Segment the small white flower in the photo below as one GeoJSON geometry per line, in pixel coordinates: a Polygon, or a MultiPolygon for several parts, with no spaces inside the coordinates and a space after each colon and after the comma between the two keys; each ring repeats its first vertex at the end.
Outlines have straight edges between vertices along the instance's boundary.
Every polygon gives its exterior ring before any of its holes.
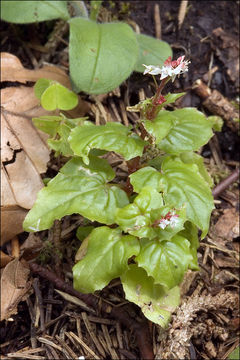
{"type": "Polygon", "coordinates": [[[149,65],[141,64],[146,68],[143,74],[145,75],[146,74],[157,75],[161,73],[161,68],[153,65],[149,65]]]}
{"type": "Polygon", "coordinates": [[[163,218],[163,220],[162,218],[158,226],[162,229],[165,229],[170,223],[170,221],[166,219],[163,218]]]}
{"type": "Polygon", "coordinates": [[[170,221],[169,225],[173,228],[177,225],[179,220],[178,221],[179,216],[177,215],[173,215],[170,220],[170,221]]]}

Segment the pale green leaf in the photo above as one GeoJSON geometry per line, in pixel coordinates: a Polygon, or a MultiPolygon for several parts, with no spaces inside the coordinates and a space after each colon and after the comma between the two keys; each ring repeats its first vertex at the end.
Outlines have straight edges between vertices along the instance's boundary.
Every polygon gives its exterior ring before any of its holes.
{"type": "Polygon", "coordinates": [[[136,265],[130,265],[128,270],[121,278],[126,299],[138,305],[141,309],[144,315],[151,321],[163,327],[167,326],[171,316],[171,314],[180,303],[180,294],[179,287],[175,287],[169,291],[165,292],[164,288],[160,285],[155,285],[152,277],[149,277],[144,269],[139,267],[136,265]]]}
{"type": "MultiPolygon", "coordinates": [[[[168,115],[171,116],[171,128],[168,132],[165,138],[164,138],[159,142],[157,142],[157,146],[161,149],[168,153],[173,154],[179,154],[186,151],[193,151],[197,150],[202,146],[207,143],[212,136],[213,135],[211,127],[211,123],[207,120],[203,113],[200,112],[194,108],[183,108],[185,109],[180,109],[170,112],[163,110],[159,113],[157,118],[153,120],[153,123],[157,123],[162,120],[158,120],[160,115],[163,117],[168,115]]],[[[159,136],[161,139],[161,132],[156,131],[155,134],[156,140],[159,136]]]]}
{"type": "Polygon", "coordinates": [[[135,199],[133,203],[128,205],[121,209],[118,209],[116,213],[116,217],[115,221],[124,231],[136,236],[141,237],[146,237],[151,238],[156,236],[154,229],[152,226],[151,214],[151,210],[160,208],[163,204],[162,197],[158,192],[150,187],[145,187],[135,199]]]}
{"type": "Polygon", "coordinates": [[[41,190],[38,194],[37,200],[25,219],[23,226],[26,231],[38,231],[50,228],[55,219],[61,219],[63,216],[78,213],[92,221],[97,221],[103,223],[110,224],[114,223],[115,215],[116,210],[128,204],[129,201],[126,193],[117,186],[107,184],[107,181],[111,181],[116,175],[106,160],[94,157],[90,157],[90,163],[87,167],[79,158],[74,158],[64,165],[56,177],[51,180],[46,187],[41,190]]]}
{"type": "Polygon", "coordinates": [[[70,68],[70,75],[75,92],[84,91],[91,94],[97,94],[109,92],[121,84],[132,72],[138,56],[138,44],[134,33],[129,25],[122,23],[109,23],[101,24],[82,18],[73,18],[69,21],[70,25],[70,42],[69,46],[70,68]]]}
{"type": "Polygon", "coordinates": [[[204,165],[204,162],[203,157],[193,152],[186,152],[181,154],[180,153],[180,157],[183,162],[187,164],[196,164],[198,167],[199,172],[203,178],[208,184],[211,188],[214,184],[213,181],[211,177],[208,173],[204,165]]]}
{"type": "Polygon", "coordinates": [[[41,104],[43,108],[49,111],[52,111],[57,109],[64,110],[70,110],[76,107],[78,103],[78,98],[76,94],[72,91],[71,91],[62,85],[58,83],[53,83],[42,93],[41,98],[41,104]]]}
{"type": "Polygon", "coordinates": [[[151,136],[151,137],[155,138],[155,142],[158,144],[162,139],[166,137],[174,125],[175,117],[172,112],[163,110],[162,112],[161,110],[153,121],[148,120],[144,120],[143,122],[144,126],[147,131],[151,136]]]}
{"type": "Polygon", "coordinates": [[[75,155],[70,147],[68,140],[71,130],[71,128],[65,124],[60,124],[62,125],[59,125],[57,132],[59,135],[59,139],[48,139],[48,146],[56,152],[55,156],[57,156],[60,154],[61,154],[67,157],[75,155]]]}
{"type": "Polygon", "coordinates": [[[190,243],[190,252],[192,256],[192,259],[189,265],[189,268],[192,270],[199,270],[197,254],[197,250],[199,246],[198,231],[197,227],[192,223],[188,221],[184,224],[184,228],[183,230],[179,232],[179,235],[187,239],[190,243]]]}
{"type": "Polygon", "coordinates": [[[166,240],[171,238],[178,232],[183,229],[183,225],[186,219],[185,209],[176,210],[168,206],[163,206],[162,196],[154,189],[150,187],[144,187],[132,203],[120,209],[116,213],[116,222],[124,231],[140,238],[147,238],[152,239],[157,237],[166,240]],[[162,223],[161,220],[168,214],[174,214],[174,223],[167,225],[163,228],[161,228],[162,223]]]}
{"type": "Polygon", "coordinates": [[[96,290],[100,290],[108,284],[111,280],[120,276],[128,269],[128,259],[134,255],[138,254],[140,246],[138,241],[134,236],[128,235],[123,236],[119,228],[113,229],[112,229],[105,226],[94,229],[91,233],[88,238],[87,252],[84,258],[77,263],[73,268],[74,288],[83,293],[90,293],[96,290]]]}
{"type": "Polygon", "coordinates": [[[1,0],[1,19],[8,22],[23,24],[26,23],[32,23],[49,20],[61,18],[65,20],[69,19],[69,14],[67,8],[67,1],[55,1],[49,0],[39,1],[7,1],[1,0]]]}
{"type": "Polygon", "coordinates": [[[170,103],[174,103],[177,99],[185,95],[187,93],[183,92],[181,93],[169,93],[166,95],[164,95],[164,97],[166,100],[167,101],[163,103],[163,107],[164,106],[170,103]]]}
{"type": "Polygon", "coordinates": [[[163,160],[160,177],[161,175],[161,179],[163,195],[164,199],[167,204],[174,204],[174,206],[179,207],[186,203],[187,211],[187,218],[200,228],[202,231],[202,238],[206,235],[208,230],[211,212],[214,208],[213,197],[210,188],[201,175],[196,164],[184,164],[179,158],[167,157],[163,160]]]}
{"type": "Polygon", "coordinates": [[[188,240],[179,235],[175,235],[170,241],[165,241],[153,240],[151,241],[143,239],[141,249],[139,254],[135,259],[139,266],[145,269],[148,275],[149,276],[153,277],[155,284],[159,284],[169,289],[173,288],[181,282],[186,271],[187,270],[192,259],[192,256],[190,252],[190,244],[188,240]]]}
{"type": "Polygon", "coordinates": [[[34,86],[34,93],[36,97],[40,100],[42,95],[47,88],[51,85],[52,81],[48,79],[42,78],[40,79],[38,79],[34,86]]]}
{"type": "Polygon", "coordinates": [[[48,134],[52,137],[54,137],[57,133],[60,124],[63,119],[61,116],[42,116],[40,117],[31,119],[36,127],[40,130],[48,134]]]}
{"type": "Polygon", "coordinates": [[[132,185],[135,192],[140,193],[141,189],[144,187],[149,186],[158,191],[162,190],[161,189],[161,182],[160,184],[161,175],[157,170],[152,167],[148,166],[138,170],[130,175],[130,181],[132,185]]]}
{"type": "Polygon", "coordinates": [[[186,164],[176,157],[171,157],[169,156],[162,159],[161,172],[160,172],[153,168],[148,166],[137,171],[130,175],[130,181],[133,186],[135,192],[140,192],[143,187],[150,186],[158,191],[162,191],[164,200],[166,204],[179,208],[185,204],[187,211],[187,218],[199,227],[202,231],[202,237],[204,237],[208,231],[211,212],[214,208],[213,197],[209,186],[199,171],[197,164],[186,164]]]}
{"type": "Polygon", "coordinates": [[[172,56],[172,52],[171,48],[167,42],[142,34],[136,34],[136,38],[138,42],[139,46],[139,55],[137,61],[135,65],[134,70],[140,72],[144,72],[145,68],[141,65],[143,64],[148,65],[162,66],[165,60],[170,56],[172,56]]]}
{"type": "Polygon", "coordinates": [[[98,126],[86,124],[80,127],[73,129],[69,138],[69,142],[72,149],[76,155],[81,156],[86,164],[88,163],[88,155],[90,150],[94,148],[111,151],[121,154],[126,160],[128,160],[137,156],[141,156],[142,154],[145,143],[141,138],[134,134],[125,126],[119,123],[110,122],[105,125],[98,126]]]}

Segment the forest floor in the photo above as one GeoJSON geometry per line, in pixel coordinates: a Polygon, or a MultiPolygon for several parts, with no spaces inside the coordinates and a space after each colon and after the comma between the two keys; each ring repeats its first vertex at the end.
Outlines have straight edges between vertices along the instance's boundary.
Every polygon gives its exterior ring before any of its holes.
{"type": "MultiPolygon", "coordinates": [[[[139,341],[151,348],[156,359],[226,359],[239,345],[239,188],[236,181],[215,195],[215,208],[212,214],[209,234],[201,241],[198,255],[200,271],[187,273],[181,287],[182,303],[174,314],[168,328],[164,330],[152,323],[147,322],[150,339],[144,339],[141,329],[127,328],[101,311],[103,302],[118,309],[128,305],[124,298],[123,289],[117,279],[96,295],[97,305],[94,313],[61,283],[49,276],[48,270],[57,275],[64,275],[64,281],[71,286],[72,278],[71,268],[78,243],[74,232],[81,222],[81,217],[76,215],[64,217],[60,227],[59,221],[52,229],[33,236],[23,232],[13,241],[3,245],[2,251],[13,256],[13,247],[19,247],[22,255],[25,245],[25,261],[34,260],[35,255],[26,253],[26,248],[32,251],[32,242],[41,243],[37,262],[42,268],[32,270],[28,291],[9,320],[1,322],[1,351],[2,359],[14,358],[37,359],[85,358],[90,359],[140,359],[139,341]],[[61,264],[51,256],[52,245],[57,236],[61,242],[61,264]],[[31,245],[26,245],[26,241],[30,241],[31,245]]],[[[184,54],[191,62],[188,73],[167,86],[168,91],[186,92],[185,96],[178,101],[176,107],[196,107],[207,115],[219,115],[225,120],[221,132],[216,132],[209,144],[200,149],[207,168],[213,178],[215,186],[221,182],[239,168],[239,132],[237,124],[229,114],[239,110],[239,1],[189,1],[187,9],[180,14],[180,1],[147,1],[115,2],[105,1],[99,16],[100,21],[120,20],[128,23],[138,32],[160,38],[170,44],[175,58],[184,54]],[[183,22],[179,26],[179,16],[183,22]],[[206,88],[210,89],[206,96],[206,88]]],[[[35,69],[44,61],[55,64],[68,71],[68,27],[62,29],[53,40],[54,44],[46,54],[43,50],[55,22],[24,26],[2,23],[2,51],[17,56],[25,68],[35,69]]],[[[119,88],[108,94],[96,97],[80,94],[86,106],[85,115],[94,121],[97,116],[100,123],[108,122],[108,113],[113,120],[131,124],[136,121],[135,114],[125,111],[126,106],[135,105],[141,98],[153,96],[153,85],[151,79],[134,72],[119,88]]],[[[61,164],[52,156],[45,176],[53,177],[61,164]]],[[[134,306],[126,310],[132,319],[142,319],[141,311],[134,306]]],[[[118,158],[113,158],[118,174],[122,175],[122,168],[118,158]]],[[[2,88],[19,85],[15,83],[4,82],[2,88]]]]}

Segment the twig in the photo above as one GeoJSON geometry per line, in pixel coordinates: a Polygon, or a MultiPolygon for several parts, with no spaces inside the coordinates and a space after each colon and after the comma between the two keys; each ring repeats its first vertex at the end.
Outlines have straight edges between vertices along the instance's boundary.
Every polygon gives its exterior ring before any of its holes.
{"type": "Polygon", "coordinates": [[[161,39],[161,24],[160,11],[159,4],[155,4],[154,9],[154,15],[155,27],[155,31],[156,37],[157,39],[161,39]]]}
{"type": "Polygon", "coordinates": [[[39,286],[39,282],[38,278],[35,278],[33,282],[33,288],[34,288],[37,300],[37,303],[39,307],[40,315],[40,327],[41,331],[45,332],[45,326],[44,315],[43,304],[42,295],[39,286]]]}
{"type": "Polygon", "coordinates": [[[187,10],[188,1],[184,0],[182,0],[180,6],[178,16],[178,29],[180,29],[182,25],[185,18],[185,17],[187,10]]]}
{"type": "Polygon", "coordinates": [[[226,189],[233,183],[237,181],[239,178],[239,169],[235,169],[232,174],[231,174],[226,178],[222,181],[213,189],[212,194],[214,197],[215,198],[217,197],[226,189]]]}
{"type": "MultiPolygon", "coordinates": [[[[121,323],[125,327],[134,331],[136,336],[136,338],[141,356],[144,359],[148,359],[150,360],[154,358],[149,330],[148,323],[146,319],[142,319],[141,321],[137,321],[136,318],[130,316],[129,312],[127,310],[127,306],[123,308],[118,308],[112,307],[107,304],[103,303],[102,306],[102,311],[106,312],[109,316],[115,319],[121,323]]],[[[50,281],[54,283],[57,288],[77,297],[83,301],[89,306],[96,309],[98,300],[94,295],[90,294],[82,294],[74,289],[71,285],[65,282],[60,278],[58,277],[52,272],[35,263],[29,263],[31,271],[50,281]]]]}

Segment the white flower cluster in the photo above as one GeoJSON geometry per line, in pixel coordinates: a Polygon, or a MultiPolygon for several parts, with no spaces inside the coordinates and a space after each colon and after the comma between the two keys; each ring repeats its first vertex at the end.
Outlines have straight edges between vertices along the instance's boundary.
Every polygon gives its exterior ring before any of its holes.
{"type": "Polygon", "coordinates": [[[164,62],[164,66],[160,67],[152,65],[148,65],[142,64],[145,68],[144,75],[146,74],[157,75],[161,74],[160,80],[164,80],[163,79],[168,77],[168,76],[172,78],[173,82],[178,74],[179,75],[188,71],[188,65],[191,61],[184,61],[185,56],[180,56],[177,60],[171,61],[171,57],[170,57],[164,62]]]}
{"type": "Polygon", "coordinates": [[[158,225],[161,229],[165,229],[168,225],[173,228],[177,225],[179,220],[178,221],[179,215],[174,213],[169,212],[165,217],[161,219],[158,225]]]}

